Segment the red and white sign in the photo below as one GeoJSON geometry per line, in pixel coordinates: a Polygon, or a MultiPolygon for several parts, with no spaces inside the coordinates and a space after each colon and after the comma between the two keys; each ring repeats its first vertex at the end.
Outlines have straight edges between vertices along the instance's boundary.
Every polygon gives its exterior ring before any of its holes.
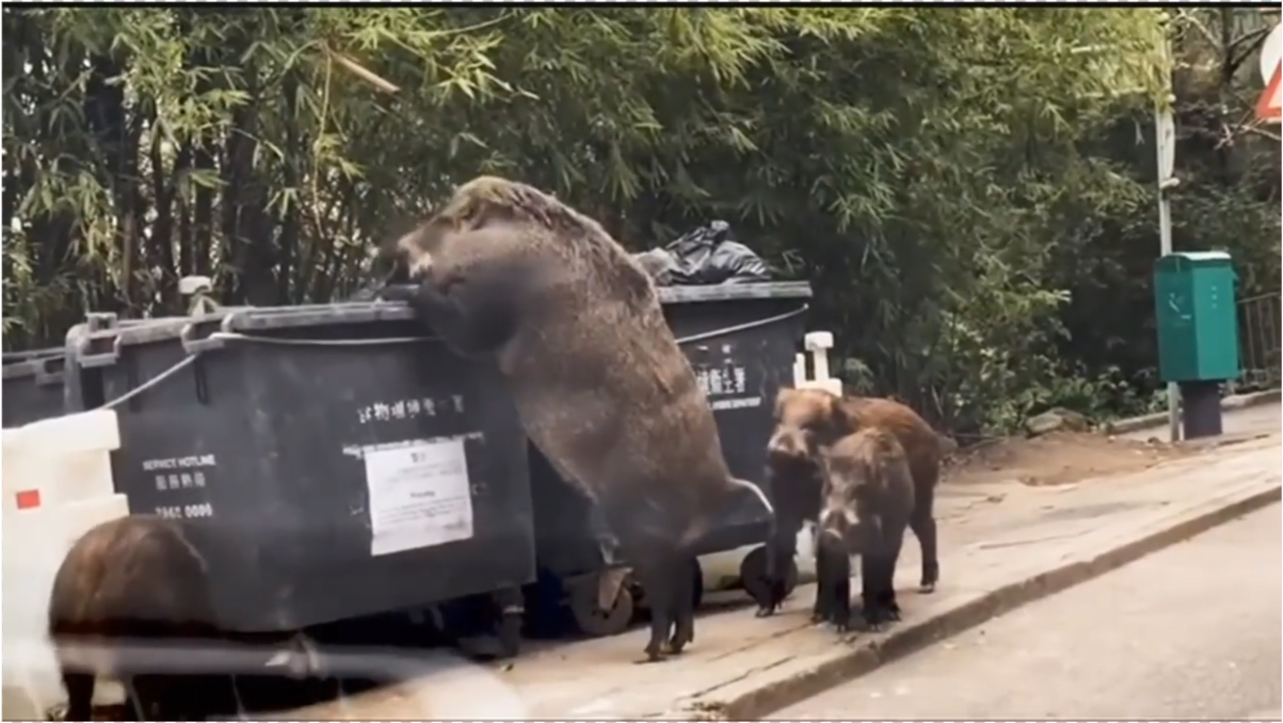
{"type": "Polygon", "coordinates": [[[1279,123],[1281,106],[1280,79],[1280,61],[1283,57],[1283,25],[1276,25],[1261,46],[1260,67],[1262,77],[1265,82],[1265,88],[1256,106],[1256,115],[1259,121],[1270,123],[1279,123]]]}
{"type": "Polygon", "coordinates": [[[20,490],[15,494],[16,502],[17,510],[33,509],[41,506],[41,497],[39,489],[20,490]]]}
{"type": "Polygon", "coordinates": [[[1256,107],[1257,118],[1263,122],[1276,123],[1280,122],[1281,103],[1280,72],[1277,66],[1274,72],[1259,100],[1256,107]]]}

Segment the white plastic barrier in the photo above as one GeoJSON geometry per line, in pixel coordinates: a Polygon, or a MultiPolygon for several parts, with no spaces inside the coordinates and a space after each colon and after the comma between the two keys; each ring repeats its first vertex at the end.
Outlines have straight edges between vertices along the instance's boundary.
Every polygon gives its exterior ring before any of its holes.
{"type": "Polygon", "coordinates": [[[829,376],[828,350],[832,348],[834,343],[832,333],[825,331],[807,333],[804,338],[804,348],[811,355],[813,374],[809,379],[806,373],[806,354],[800,353],[796,354],[793,372],[795,388],[819,388],[840,396],[843,392],[841,380],[829,376]]]}
{"type": "Polygon", "coordinates": [[[71,544],[94,525],[129,514],[126,496],[114,493],[109,454],[121,444],[115,411],[99,410],[39,421],[22,427],[3,430],[2,464],[3,512],[3,644],[3,719],[8,720],[41,720],[49,708],[65,698],[47,635],[47,607],[54,575],[71,544]]]}
{"type": "MultiPolygon", "coordinates": [[[[843,390],[841,380],[829,376],[828,350],[834,346],[833,335],[826,331],[807,333],[804,338],[804,347],[811,357],[812,376],[807,377],[807,353],[797,353],[793,369],[794,388],[822,388],[840,396],[843,390]]],[[[720,590],[739,584],[739,572],[741,560],[758,545],[752,545],[700,557],[705,590],[720,590]]],[[[808,523],[799,531],[796,557],[800,581],[812,581],[815,576],[812,526],[808,523]]]]}

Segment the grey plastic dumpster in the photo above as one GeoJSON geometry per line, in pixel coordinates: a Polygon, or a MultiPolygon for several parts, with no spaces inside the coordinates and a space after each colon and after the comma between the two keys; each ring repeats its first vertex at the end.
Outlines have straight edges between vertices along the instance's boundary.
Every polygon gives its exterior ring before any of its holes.
{"type": "Polygon", "coordinates": [[[5,428],[20,426],[47,418],[58,416],[64,413],[64,381],[63,377],[64,355],[61,347],[28,352],[8,353],[3,354],[3,384],[2,423],[5,428]]]}
{"type": "Polygon", "coordinates": [[[403,305],[355,303],[303,309],[244,309],[201,317],[183,325],[161,324],[98,333],[69,343],[87,399],[116,400],[123,447],[112,457],[117,489],[128,495],[131,510],[185,519],[209,563],[220,623],[230,630],[252,632],[282,631],[523,585],[534,578],[533,526],[524,433],[492,367],[459,359],[424,334],[403,305]]]}
{"type": "MultiPolygon", "coordinates": [[[[792,386],[792,368],[804,330],[805,313],[812,289],[805,281],[768,283],[658,288],[666,318],[692,364],[714,410],[724,454],[733,475],[770,489],[765,479],[765,451],[773,426],[773,406],[780,387],[792,386]]],[[[534,492],[538,565],[545,581],[570,578],[602,569],[604,562],[600,540],[603,531],[588,499],[560,478],[544,459],[532,450],[531,483],[534,492]]],[[[770,524],[758,507],[746,501],[745,508],[729,515],[696,546],[697,555],[719,552],[766,540],[770,524]]]]}
{"type": "MultiPolygon", "coordinates": [[[[66,351],[64,346],[24,352],[8,353],[3,354],[3,427],[14,427],[80,410],[81,406],[73,402],[74,395],[69,395],[65,361],[66,351]]],[[[121,320],[113,313],[90,313],[84,323],[75,327],[78,333],[121,325],[126,326],[149,323],[162,320],[121,320]]]]}

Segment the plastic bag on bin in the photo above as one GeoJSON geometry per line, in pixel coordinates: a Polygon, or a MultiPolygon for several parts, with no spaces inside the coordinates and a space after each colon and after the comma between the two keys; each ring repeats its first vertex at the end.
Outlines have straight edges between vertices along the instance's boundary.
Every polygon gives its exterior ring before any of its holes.
{"type": "Polygon", "coordinates": [[[633,255],[651,274],[659,285],[712,285],[769,281],[771,277],[770,268],[762,258],[746,246],[736,241],[728,223],[719,219],[690,232],[662,248],[653,249],[633,255]]]}

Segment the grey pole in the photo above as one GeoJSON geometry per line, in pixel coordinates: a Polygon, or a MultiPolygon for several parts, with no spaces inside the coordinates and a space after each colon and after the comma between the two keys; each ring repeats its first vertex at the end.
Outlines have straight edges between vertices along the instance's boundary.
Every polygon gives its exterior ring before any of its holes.
{"type": "MultiPolygon", "coordinates": [[[[1175,122],[1172,110],[1175,100],[1172,84],[1171,46],[1165,26],[1159,42],[1161,57],[1166,61],[1162,73],[1165,93],[1155,107],[1155,129],[1157,161],[1157,180],[1160,246],[1160,257],[1172,254],[1172,233],[1169,191],[1180,183],[1174,174],[1175,158],[1175,122]]],[[[1180,420],[1181,399],[1178,383],[1167,382],[1167,398],[1170,441],[1174,443],[1181,439],[1180,420]]]]}
{"type": "MultiPolygon", "coordinates": [[[[1174,175],[1175,147],[1175,126],[1170,104],[1171,98],[1169,93],[1168,103],[1157,105],[1155,113],[1156,140],[1158,179],[1157,177],[1160,245],[1160,256],[1172,254],[1172,233],[1169,190],[1178,185],[1179,181],[1174,175]]],[[[1180,441],[1180,393],[1178,384],[1174,382],[1167,382],[1167,400],[1171,442],[1180,441]]]]}

